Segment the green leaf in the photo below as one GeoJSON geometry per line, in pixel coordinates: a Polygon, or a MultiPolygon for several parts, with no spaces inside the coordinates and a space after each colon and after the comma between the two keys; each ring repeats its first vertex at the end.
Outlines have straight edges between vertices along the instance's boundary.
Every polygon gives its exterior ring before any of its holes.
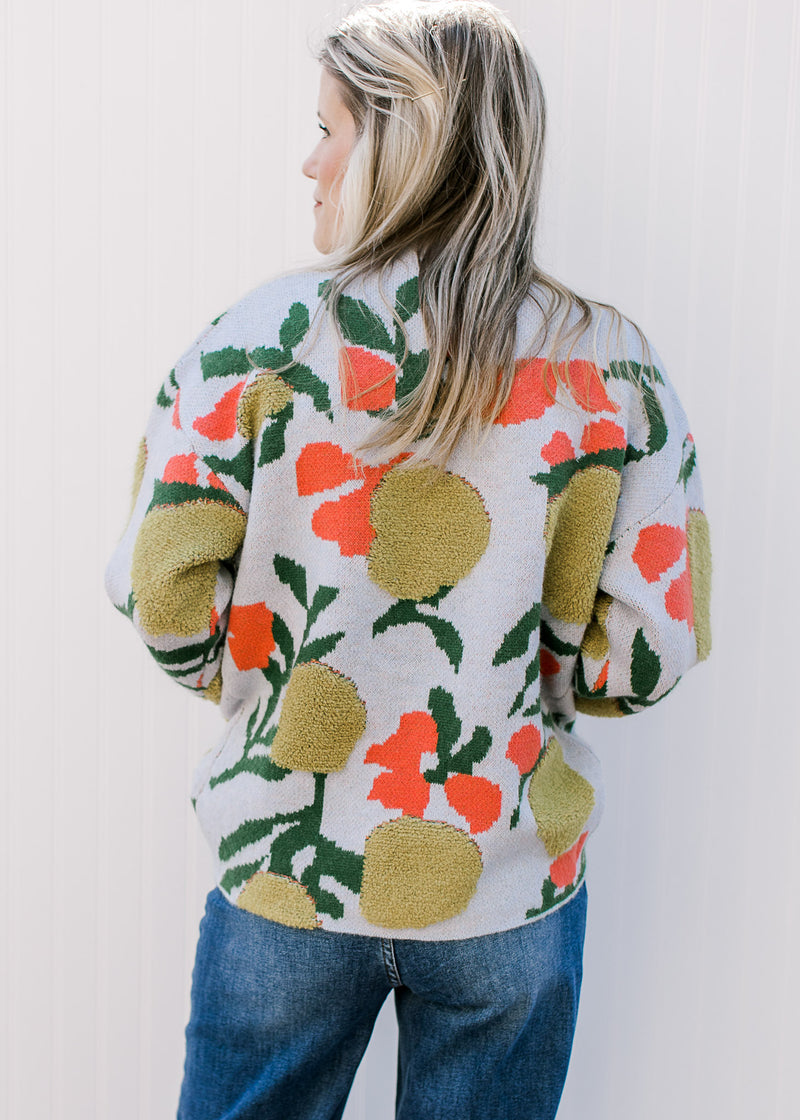
{"type": "Polygon", "coordinates": [[[659,370],[653,366],[643,366],[639,363],[634,361],[612,361],[606,373],[612,378],[629,381],[635,383],[639,383],[640,379],[646,379],[658,384],[664,384],[663,378],[659,370]]]}
{"type": "Polygon", "coordinates": [[[148,508],[148,512],[155,507],[166,506],[176,506],[186,503],[199,501],[216,503],[231,506],[244,513],[238,501],[227,490],[223,490],[217,487],[202,487],[188,483],[178,482],[165,483],[159,480],[155,480],[154,485],[153,498],[148,508]]]}
{"type": "MultiPolygon", "coordinates": [[[[396,387],[396,400],[400,400],[415,389],[423,379],[427,371],[429,362],[429,354],[427,350],[423,350],[417,353],[408,353],[402,366],[398,368],[396,387]]],[[[401,336],[399,349],[397,356],[398,363],[403,353],[401,336]]]]}
{"type": "Polygon", "coordinates": [[[423,614],[418,611],[417,618],[413,620],[421,623],[428,627],[434,638],[437,647],[445,653],[457,673],[464,651],[463,642],[455,626],[447,620],[423,614]]]}
{"type": "Polygon", "coordinates": [[[538,678],[540,669],[539,660],[538,648],[532,661],[528,665],[526,669],[524,681],[522,687],[516,696],[508,715],[508,719],[512,716],[521,708],[524,701],[525,694],[529,686],[538,678]]]}
{"type": "Polygon", "coordinates": [[[655,367],[649,366],[642,367],[638,362],[610,362],[608,373],[611,377],[636,383],[640,390],[649,428],[645,449],[636,448],[632,445],[628,446],[625,457],[625,462],[638,461],[648,455],[652,455],[663,448],[667,440],[667,428],[662,408],[653,387],[654,383],[663,385],[663,377],[655,367]]]}
{"type": "Polygon", "coordinates": [[[444,585],[433,594],[418,601],[418,605],[428,605],[435,608],[453,588],[453,585],[444,585]]]}
{"type": "Polygon", "coordinates": [[[295,823],[274,838],[270,845],[269,870],[275,873],[293,877],[292,858],[299,851],[308,845],[309,841],[307,826],[302,820],[295,823]]]}
{"type": "Polygon", "coordinates": [[[274,570],[279,580],[290,588],[294,596],[303,607],[307,609],[307,585],[305,568],[295,561],[287,557],[276,554],[273,561],[274,570]]]}
{"type": "Polygon", "coordinates": [[[158,650],[149,645],[147,647],[157,663],[163,666],[174,665],[182,665],[193,659],[205,657],[220,639],[216,633],[203,642],[184,646],[171,650],[158,650]]]}
{"type": "Polygon", "coordinates": [[[543,727],[555,731],[557,730],[557,725],[554,717],[549,711],[543,711],[542,716],[542,721],[543,727]]]}
{"type": "Polygon", "coordinates": [[[641,364],[636,362],[622,361],[612,361],[604,372],[610,378],[617,380],[622,380],[637,384],[639,380],[639,373],[641,369],[641,364]]]}
{"type": "Polygon", "coordinates": [[[267,723],[277,702],[277,698],[288,674],[288,669],[282,669],[276,658],[270,657],[268,664],[261,669],[262,674],[273,690],[273,694],[270,698],[262,718],[262,727],[267,723]]]}
{"type": "Polygon", "coordinates": [[[661,405],[649,382],[645,381],[643,385],[643,401],[650,428],[647,443],[647,454],[652,455],[663,448],[667,442],[668,434],[666,423],[661,405]]]}
{"type": "Polygon", "coordinates": [[[364,858],[361,854],[342,848],[329,838],[320,836],[318,841],[316,863],[321,872],[332,877],[356,894],[360,891],[364,858]]]}
{"type": "Polygon", "coordinates": [[[220,350],[201,355],[200,361],[203,380],[234,375],[247,375],[250,371],[251,367],[245,350],[229,346],[220,350]]]}
{"type": "Polygon", "coordinates": [[[249,717],[246,728],[246,739],[249,741],[252,735],[258,719],[261,704],[260,700],[258,700],[249,717]]]}
{"type": "MultiPolygon", "coordinates": [[[[438,648],[444,652],[457,672],[463,655],[463,642],[455,626],[449,621],[421,611],[414,600],[404,599],[392,604],[373,624],[373,638],[393,626],[419,623],[429,628],[438,648]]],[[[442,595],[441,591],[425,601],[433,605],[442,595]]]]}
{"type": "Polygon", "coordinates": [[[328,914],[334,918],[341,918],[344,913],[344,907],[340,900],[330,891],[317,885],[313,888],[313,897],[317,914],[324,913],[328,914]]]}
{"type": "Polygon", "coordinates": [[[273,613],[272,626],[273,637],[284,659],[286,671],[290,670],[294,662],[294,643],[292,635],[287,625],[280,615],[273,613]]]}
{"type": "Polygon", "coordinates": [[[229,890],[239,886],[261,869],[263,863],[263,859],[259,859],[253,862],[227,869],[220,881],[220,887],[224,890],[229,890]]]}
{"type": "Polygon", "coordinates": [[[602,692],[593,693],[586,680],[583,659],[579,658],[575,667],[574,685],[573,685],[575,693],[580,696],[590,698],[597,696],[605,695],[608,687],[604,686],[602,692]]]}
{"type": "Polygon", "coordinates": [[[168,394],[167,387],[172,381],[174,377],[174,370],[172,370],[167,380],[159,389],[156,399],[156,404],[161,407],[166,409],[171,407],[174,403],[175,397],[168,394]]]}
{"type": "Polygon", "coordinates": [[[393,349],[391,338],[382,320],[365,302],[348,296],[341,296],[338,307],[338,318],[344,338],[354,345],[368,349],[392,353],[393,349]]]}
{"type": "Polygon", "coordinates": [[[279,821],[279,816],[264,819],[246,820],[229,834],[221,839],[218,850],[218,856],[223,861],[227,861],[238,852],[253,843],[259,842],[269,835],[279,821]]]}
{"type": "Polygon", "coordinates": [[[344,635],[345,631],[340,631],[335,633],[323,636],[315,639],[303,645],[301,648],[297,658],[298,663],[321,659],[328,654],[333,651],[338,643],[344,635]]]}
{"type": "Polygon", "coordinates": [[[540,604],[536,603],[526,612],[525,612],[504,638],[493,658],[492,664],[497,666],[522,656],[527,651],[532,633],[538,628],[540,619],[540,604]]]}
{"type": "Polygon", "coordinates": [[[461,732],[461,722],[456,713],[453,699],[451,694],[441,687],[432,687],[429,693],[428,707],[437,726],[438,734],[438,742],[437,749],[440,759],[449,757],[452,746],[457,742],[461,732]]]}
{"type": "Polygon", "coordinates": [[[486,726],[478,725],[468,743],[464,745],[454,754],[450,763],[451,770],[463,773],[472,773],[473,766],[483,760],[487,755],[492,743],[492,734],[486,726]]]}
{"type": "Polygon", "coordinates": [[[562,902],[572,895],[581,885],[585,876],[586,858],[584,849],[581,853],[581,864],[575,882],[569,885],[559,894],[552,879],[548,876],[543,885],[542,892],[542,905],[537,908],[532,908],[526,912],[526,919],[540,916],[555,905],[562,902]]]}
{"type": "Polygon", "coordinates": [[[279,333],[280,342],[284,349],[290,351],[301,342],[308,330],[310,325],[309,313],[307,308],[302,302],[295,302],[290,307],[288,316],[281,325],[279,333]]]}
{"type": "Polygon", "coordinates": [[[205,461],[215,474],[233,477],[248,491],[252,490],[253,465],[253,447],[249,442],[240,450],[234,458],[224,459],[212,454],[204,456],[205,461]]]}
{"type": "Polygon", "coordinates": [[[291,360],[291,355],[276,347],[257,347],[251,351],[251,357],[257,368],[272,370],[276,370],[288,364],[291,360]]]}
{"type": "Polygon", "coordinates": [[[309,630],[318,617],[337,597],[339,593],[339,589],[332,586],[320,585],[314,594],[311,605],[308,611],[307,622],[307,627],[309,630]]]}
{"type": "Polygon", "coordinates": [[[631,677],[631,686],[638,702],[649,697],[656,689],[661,672],[661,661],[656,652],[652,650],[647,641],[643,629],[639,628],[635,635],[632,646],[631,677]]]}
{"type": "Polygon", "coordinates": [[[196,675],[201,672],[205,664],[204,659],[194,664],[189,663],[179,668],[174,669],[162,667],[167,675],[169,676],[182,686],[195,693],[202,692],[202,688],[195,683],[196,675]],[[188,673],[192,679],[189,680],[183,679],[188,673]]]}
{"type": "Polygon", "coordinates": [[[240,760],[220,774],[209,778],[209,788],[213,788],[217,785],[227,782],[240,773],[250,773],[269,781],[280,781],[289,773],[288,769],[277,765],[272,759],[266,756],[253,754],[240,760]]]}
{"type": "Polygon", "coordinates": [[[396,292],[395,309],[403,322],[407,322],[419,309],[420,304],[419,293],[419,281],[417,276],[410,278],[400,285],[396,292]]]}
{"type": "Polygon", "coordinates": [[[689,437],[684,440],[683,450],[684,460],[678,478],[683,484],[685,488],[696,466],[696,450],[693,442],[691,442],[691,447],[687,456],[686,453],[686,444],[690,442],[689,437]]]}
{"type": "Polygon", "coordinates": [[[542,902],[541,911],[545,910],[549,908],[554,904],[556,896],[556,887],[549,875],[542,886],[542,902]]]}
{"type": "Polygon", "coordinates": [[[545,486],[548,491],[548,496],[552,497],[563,492],[573,476],[580,467],[578,459],[569,459],[555,465],[545,472],[540,472],[530,477],[533,482],[545,486]]]}
{"type": "Polygon", "coordinates": [[[261,441],[258,465],[260,467],[277,460],[285,453],[285,433],[289,422],[293,416],[293,402],[290,400],[279,413],[272,417],[266,418],[261,441]]]}
{"type": "Polygon", "coordinates": [[[301,364],[296,364],[282,374],[282,378],[297,392],[302,393],[310,397],[317,411],[326,413],[331,407],[330,395],[327,384],[315,375],[308,367],[301,364]]]}
{"type": "Polygon", "coordinates": [[[562,656],[578,655],[580,647],[567,642],[557,637],[547,622],[543,620],[541,623],[541,644],[545,646],[553,653],[562,656]]]}
{"type": "Polygon", "coordinates": [[[606,466],[620,472],[630,452],[630,446],[626,452],[618,448],[604,449],[596,452],[592,452],[574,459],[567,460],[554,466],[548,471],[531,476],[531,481],[546,487],[551,498],[563,492],[574,475],[579,471],[594,466],[606,466]]]}
{"type": "Polygon", "coordinates": [[[135,598],[132,590],[129,594],[126,604],[124,606],[115,604],[117,610],[130,620],[132,620],[135,607],[135,598]]]}
{"type": "Polygon", "coordinates": [[[419,615],[415,601],[408,599],[401,599],[390,606],[384,614],[378,617],[373,624],[373,637],[384,632],[392,626],[407,624],[414,621],[418,621],[419,615]]]}

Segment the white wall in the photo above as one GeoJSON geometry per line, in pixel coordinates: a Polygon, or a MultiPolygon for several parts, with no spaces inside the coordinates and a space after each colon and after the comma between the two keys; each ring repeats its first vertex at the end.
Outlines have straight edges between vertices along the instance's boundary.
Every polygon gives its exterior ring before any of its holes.
{"type": "MultiPolygon", "coordinates": [[[[176,1112],[192,959],[210,868],[188,799],[188,774],[222,727],[220,716],[167,681],[104,597],[101,573],[126,516],[134,453],[157,384],[204,324],[264,278],[311,255],[311,187],[298,168],[316,138],[316,70],[305,41],[339,11],[336,3],[252,0],[6,0],[2,95],[6,150],[0,205],[7,219],[3,471],[6,506],[0,564],[6,649],[1,801],[0,1114],[4,1120],[166,1120],[176,1112]]],[[[796,332],[800,235],[798,115],[800,4],[789,0],[509,0],[507,6],[539,63],[552,114],[541,246],[544,264],[579,290],[616,303],[643,326],[661,353],[693,419],[715,548],[714,652],[661,707],[630,720],[583,728],[607,763],[608,816],[592,844],[585,991],[561,1120],[751,1120],[794,1116],[798,1010],[800,738],[792,703],[797,673],[798,366],[796,332]]],[[[348,1106],[347,1120],[393,1116],[395,1027],[387,1001],[348,1106]]]]}

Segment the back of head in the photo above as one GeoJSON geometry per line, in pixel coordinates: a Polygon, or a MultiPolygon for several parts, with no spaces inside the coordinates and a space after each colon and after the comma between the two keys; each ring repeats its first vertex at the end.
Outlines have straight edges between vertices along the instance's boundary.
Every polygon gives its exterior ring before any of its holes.
{"type": "Polygon", "coordinates": [[[344,99],[356,121],[359,135],[343,185],[341,259],[351,262],[366,256],[378,264],[411,247],[430,259],[455,242],[465,267],[482,256],[495,256],[507,246],[523,252],[531,243],[538,205],[544,134],[544,98],[532,59],[501,12],[490,4],[460,0],[391,0],[356,10],[325,41],[319,60],[341,85],[344,99]]]}
{"type": "Polygon", "coordinates": [[[517,313],[536,283],[547,296],[543,330],[557,346],[578,337],[592,319],[587,303],[538,269],[533,253],[539,205],[545,128],[545,101],[532,57],[501,10],[482,0],[388,0],[355,9],[324,41],[318,56],[356,122],[356,138],[341,185],[338,239],[331,262],[336,276],[328,294],[332,315],[339,295],[357,276],[385,267],[410,249],[419,257],[420,300],[430,346],[428,373],[364,449],[395,455],[416,444],[416,454],[443,464],[461,435],[479,436],[501,411],[514,380],[517,313]]]}

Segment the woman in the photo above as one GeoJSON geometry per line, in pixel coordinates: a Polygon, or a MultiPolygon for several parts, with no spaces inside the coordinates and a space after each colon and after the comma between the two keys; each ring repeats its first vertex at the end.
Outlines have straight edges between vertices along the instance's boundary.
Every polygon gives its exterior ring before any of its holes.
{"type": "Polygon", "coordinates": [[[143,441],[130,523],[108,567],[107,588],[167,673],[219,705],[228,722],[221,744],[197,766],[191,797],[218,869],[200,930],[179,1115],[183,1119],[340,1117],[378,1010],[393,987],[399,1027],[397,1114],[399,1118],[553,1118],[564,1084],[577,1013],[586,904],[586,841],[599,822],[602,800],[599,762],[573,729],[577,712],[621,717],[666,697],[683,672],[708,653],[708,537],[693,441],[680,404],[645,336],[610,307],[583,299],[538,270],[533,251],[543,151],[544,101],[532,59],[503,15],[486,2],[433,1],[361,7],[328,36],[321,51],[320,142],[302,168],[315,182],[315,245],[329,259],[322,270],[287,274],[251,292],[207,328],[164,380],[143,441]]]}

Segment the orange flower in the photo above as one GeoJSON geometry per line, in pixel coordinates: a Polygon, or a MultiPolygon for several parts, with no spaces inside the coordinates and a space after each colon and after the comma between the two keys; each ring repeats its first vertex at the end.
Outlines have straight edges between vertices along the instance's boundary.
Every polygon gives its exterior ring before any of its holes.
{"type": "Polygon", "coordinates": [[[529,772],[533,767],[541,751],[541,736],[538,728],[533,724],[528,724],[519,729],[512,735],[507,748],[506,756],[519,770],[521,774],[529,772]]]}
{"type": "Polygon", "coordinates": [[[377,467],[363,466],[339,446],[331,443],[322,442],[305,445],[296,462],[296,470],[298,494],[304,496],[339,487],[349,480],[362,479],[362,485],[337,499],[325,502],[312,515],[312,528],[317,538],[337,542],[342,556],[367,555],[376,533],[370,523],[370,504],[372,493],[386,472],[405,456],[401,456],[377,467]]]}
{"type": "Polygon", "coordinates": [[[345,482],[359,477],[355,460],[352,455],[345,453],[341,447],[329,442],[318,442],[306,445],[301,451],[295,465],[298,495],[306,496],[337,487],[345,482]]]}
{"type": "Polygon", "coordinates": [[[242,671],[254,668],[263,668],[268,665],[271,653],[276,648],[272,630],[273,614],[263,602],[246,605],[232,605],[229,614],[227,642],[235,664],[242,671]]]}
{"type": "Polygon", "coordinates": [[[339,370],[342,394],[342,403],[352,410],[375,410],[387,407],[394,401],[396,388],[396,366],[363,347],[341,347],[339,354],[339,370]]]}
{"type": "Polygon", "coordinates": [[[557,659],[546,649],[540,649],[540,667],[543,676],[552,676],[557,675],[560,671],[561,667],[557,659]]]}
{"type": "Polygon", "coordinates": [[[573,846],[556,859],[550,866],[550,877],[555,886],[560,889],[566,887],[575,881],[578,859],[588,835],[588,832],[584,832],[573,846]]]}
{"type": "Polygon", "coordinates": [[[646,581],[651,583],[657,580],[679,560],[686,546],[686,534],[683,528],[665,524],[657,523],[644,527],[640,532],[631,557],[646,581]]]}
{"type": "Polygon", "coordinates": [[[429,784],[420,773],[420,761],[423,753],[436,753],[438,738],[437,724],[428,712],[416,711],[401,715],[398,730],[383,742],[371,745],[365,756],[365,763],[378,763],[388,769],[376,777],[367,798],[379,801],[386,808],[401,808],[404,814],[422,817],[429,800],[429,784]]]}
{"type": "Polygon", "coordinates": [[[194,484],[198,483],[197,457],[194,453],[172,456],[167,462],[162,479],[163,483],[172,483],[176,482],[194,484]]]}
{"type": "Polygon", "coordinates": [[[567,433],[561,430],[555,432],[550,441],[542,447],[541,453],[543,458],[553,467],[563,462],[575,458],[575,450],[567,433]]]}
{"type": "MultiPolygon", "coordinates": [[[[505,426],[542,417],[547,409],[555,404],[557,381],[552,365],[541,357],[528,360],[517,360],[516,372],[510,395],[496,422],[505,426]]],[[[583,360],[577,360],[569,362],[569,377],[566,363],[558,363],[558,382],[565,386],[580,409],[590,413],[619,411],[619,406],[608,397],[601,372],[593,363],[583,360]]]]}
{"type": "Polygon", "coordinates": [[[604,418],[590,423],[585,427],[582,437],[580,446],[587,454],[604,450],[618,449],[623,450],[627,447],[626,435],[623,428],[609,419],[604,418]]]}
{"type": "Polygon", "coordinates": [[[556,381],[552,368],[548,368],[545,378],[546,360],[537,358],[528,361],[522,360],[517,361],[515,376],[509,397],[495,422],[505,426],[518,424],[530,419],[537,419],[543,416],[546,409],[555,403],[556,381]]]}
{"type": "Polygon", "coordinates": [[[207,415],[194,419],[193,428],[208,439],[215,441],[228,440],[236,434],[236,415],[239,399],[245,384],[245,378],[224,394],[217,402],[213,410],[207,415]]]}
{"type": "Polygon", "coordinates": [[[693,629],[694,622],[693,611],[693,599],[690,573],[688,563],[682,574],[671,582],[665,596],[665,605],[668,613],[674,620],[683,620],[687,622],[689,630],[693,629]]]}
{"type": "Polygon", "coordinates": [[[491,827],[500,816],[502,796],[500,787],[484,777],[461,773],[456,773],[447,778],[444,784],[445,794],[450,805],[468,821],[470,831],[474,833],[484,831],[491,827]]]}
{"type": "MultiPolygon", "coordinates": [[[[594,363],[583,360],[569,362],[569,392],[576,404],[585,411],[594,413],[610,411],[616,413],[620,407],[609,398],[601,372],[594,363]]],[[[567,384],[566,363],[559,363],[559,379],[563,384],[567,384]]]]}
{"type": "Polygon", "coordinates": [[[370,524],[370,502],[373,491],[392,464],[387,464],[377,468],[365,467],[365,482],[360,488],[345,495],[336,500],[323,503],[312,516],[312,530],[322,540],[337,541],[342,556],[367,555],[376,532],[370,524]]]}

